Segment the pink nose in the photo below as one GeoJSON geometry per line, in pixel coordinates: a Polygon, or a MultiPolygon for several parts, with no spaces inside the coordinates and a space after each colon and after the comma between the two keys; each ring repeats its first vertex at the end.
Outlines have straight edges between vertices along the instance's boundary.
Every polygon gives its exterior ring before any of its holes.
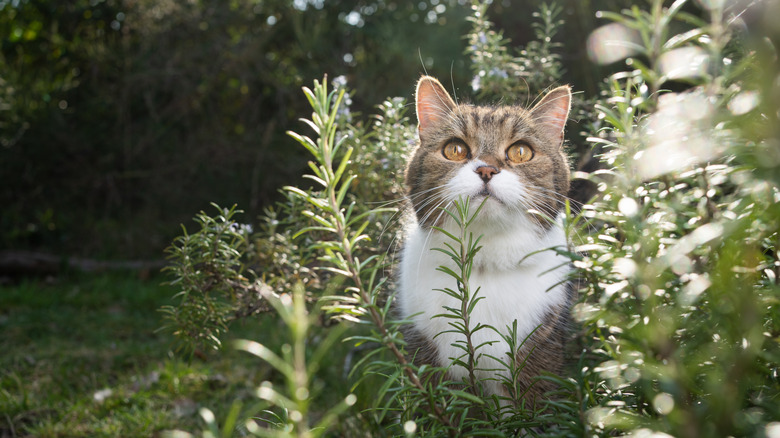
{"type": "Polygon", "coordinates": [[[499,169],[493,166],[485,165],[477,167],[476,171],[484,182],[488,182],[493,176],[499,172],[499,169]]]}

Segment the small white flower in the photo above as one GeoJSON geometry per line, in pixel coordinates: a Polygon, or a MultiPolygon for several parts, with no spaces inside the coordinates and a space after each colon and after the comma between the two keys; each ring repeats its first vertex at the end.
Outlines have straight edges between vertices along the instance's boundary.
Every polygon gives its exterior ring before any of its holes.
{"type": "Polygon", "coordinates": [[[93,398],[96,402],[101,403],[113,394],[112,390],[108,388],[106,388],[101,390],[97,391],[93,394],[93,398]]]}
{"type": "Polygon", "coordinates": [[[481,87],[481,78],[479,75],[475,75],[471,82],[471,86],[474,91],[478,91],[481,87]]]}
{"type": "Polygon", "coordinates": [[[347,83],[347,80],[345,75],[339,75],[333,79],[332,84],[335,88],[341,88],[346,87],[347,83]]]}

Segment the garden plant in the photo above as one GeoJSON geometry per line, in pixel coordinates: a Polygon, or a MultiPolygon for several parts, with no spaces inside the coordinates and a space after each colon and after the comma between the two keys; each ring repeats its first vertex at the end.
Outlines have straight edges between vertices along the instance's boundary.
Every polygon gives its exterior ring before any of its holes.
{"type": "MultiPolygon", "coordinates": [[[[780,166],[777,29],[763,22],[756,10],[779,11],[773,2],[673,1],[649,0],[618,12],[599,12],[605,24],[592,33],[587,44],[592,63],[623,66],[604,78],[599,95],[578,98],[569,129],[579,130],[569,146],[574,162],[594,161],[593,171],[573,173],[590,189],[588,199],[571,199],[564,223],[572,246],[559,250],[571,259],[578,299],[572,310],[570,361],[565,375],[541,377],[556,382],[559,389],[534,411],[484,398],[479,380],[446,382],[441,369],[412,364],[392,308],[394,289],[393,265],[399,227],[403,225],[402,177],[406,156],[415,142],[415,122],[404,99],[387,99],[367,122],[350,113],[348,83],[342,78],[325,77],[302,90],[312,112],[290,136],[310,155],[305,184],[284,189],[284,199],[249,226],[237,208],[215,207],[196,216],[199,229],[184,232],[169,249],[171,281],[180,291],[175,302],[162,310],[182,353],[234,347],[249,352],[278,371],[222,419],[203,407],[204,436],[616,436],[780,436],[780,267],[777,250],[780,237],[780,166]],[[279,317],[279,330],[228,346],[220,341],[233,322],[242,318],[268,318],[279,317]],[[276,352],[264,344],[269,336],[286,336],[287,342],[276,352]],[[343,369],[340,383],[321,376],[326,367],[343,369]]],[[[473,74],[472,91],[478,101],[516,100],[525,104],[561,78],[562,69],[553,39],[561,26],[561,7],[547,3],[536,12],[535,41],[514,54],[500,31],[487,18],[489,2],[472,1],[467,53],[473,74]]],[[[480,327],[468,319],[470,310],[479,305],[478,286],[469,283],[470,264],[481,238],[469,232],[470,217],[467,198],[446,211],[462,230],[442,251],[456,261],[451,290],[438,291],[461,298],[463,307],[448,310],[452,328],[466,336],[480,327]]],[[[480,346],[463,343],[460,364],[471,370],[480,346]]]]}

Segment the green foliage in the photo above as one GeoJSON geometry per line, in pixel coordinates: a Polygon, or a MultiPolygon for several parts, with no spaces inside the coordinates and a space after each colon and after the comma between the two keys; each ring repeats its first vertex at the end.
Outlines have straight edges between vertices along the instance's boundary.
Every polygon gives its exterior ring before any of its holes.
{"type": "MultiPolygon", "coordinates": [[[[244,275],[245,271],[243,258],[248,246],[248,227],[240,225],[234,221],[233,216],[239,212],[236,208],[222,209],[215,205],[220,214],[213,218],[202,211],[195,219],[201,229],[190,235],[183,226],[184,234],[176,239],[168,250],[171,265],[165,268],[171,271],[174,278],[171,284],[182,289],[174,298],[179,300],[176,306],[166,306],[161,309],[181,347],[191,351],[200,346],[219,348],[221,344],[219,338],[232,319],[240,315],[252,315],[265,305],[258,296],[263,284],[250,284],[244,275]]],[[[245,273],[251,276],[251,270],[245,273]]]]}
{"type": "Polygon", "coordinates": [[[460,40],[447,37],[462,33],[464,9],[451,2],[419,10],[419,2],[384,1],[382,7],[343,0],[308,2],[288,0],[241,0],[231,1],[24,0],[0,2],[0,202],[4,207],[0,222],[0,247],[34,249],[81,255],[124,258],[156,257],[178,232],[177,226],[212,201],[224,206],[238,203],[253,218],[280,198],[278,188],[297,179],[306,168],[304,150],[293,148],[284,133],[306,109],[306,102],[298,97],[298,89],[326,71],[354,78],[356,110],[367,111],[386,96],[409,92],[408,80],[417,76],[421,62],[413,54],[424,40],[426,69],[449,71],[451,59],[461,51],[460,40]]]}
{"type": "MultiPolygon", "coordinates": [[[[357,175],[346,173],[354,149],[350,147],[338,154],[348,136],[336,137],[338,109],[344,95],[344,90],[327,91],[327,82],[315,82],[314,90],[304,88],[304,92],[313,109],[312,120],[304,120],[318,135],[316,140],[292,132],[288,133],[310,152],[315,161],[309,163],[314,175],[305,175],[317,183],[321,190],[306,192],[294,187],[287,187],[289,191],[310,204],[310,209],[303,212],[315,224],[303,229],[299,233],[323,232],[323,237],[314,245],[323,255],[318,259],[324,264],[319,268],[346,278],[350,281],[341,295],[323,297],[321,301],[328,303],[324,308],[340,317],[359,322],[370,322],[373,327],[369,335],[353,337],[355,341],[376,343],[391,354],[396,363],[381,361],[370,364],[365,372],[390,376],[377,399],[376,409],[386,413],[390,405],[382,393],[386,391],[405,393],[406,403],[413,406],[423,405],[429,410],[436,426],[443,427],[452,432],[456,430],[441,406],[432,401],[441,397],[442,387],[426,387],[414,367],[403,353],[397,323],[392,323],[389,314],[391,300],[383,299],[383,287],[387,280],[382,274],[386,267],[383,253],[371,253],[365,250],[364,243],[371,238],[363,232],[370,224],[369,217],[388,212],[387,208],[356,209],[356,201],[346,202],[347,193],[357,175]]],[[[397,400],[397,394],[389,400],[397,400]]]]}
{"type": "MultiPolygon", "coordinates": [[[[163,278],[156,276],[140,280],[137,273],[120,273],[60,276],[55,279],[26,279],[16,284],[0,284],[0,349],[0,436],[60,437],[65,436],[154,436],[173,428],[193,429],[199,426],[198,406],[210,406],[218,418],[225,418],[234,399],[253,401],[250,394],[271,372],[269,368],[238,351],[227,350],[207,362],[199,360],[189,362],[170,354],[170,336],[156,331],[160,323],[157,308],[169,302],[174,289],[160,284],[163,278]]],[[[246,321],[231,334],[244,337],[274,328],[274,320],[246,321]]]]}
{"type": "MultiPolygon", "coordinates": [[[[338,399],[357,395],[348,422],[351,434],[449,436],[461,435],[528,436],[766,436],[776,429],[780,410],[780,324],[777,245],[780,234],[780,160],[776,159],[778,103],[772,100],[776,73],[761,67],[777,57],[761,40],[735,27],[738,12],[715,2],[702,3],[703,9],[681,0],[667,6],[657,0],[616,13],[600,14],[623,27],[595,31],[588,43],[593,61],[607,63],[627,58],[628,70],[605,79],[600,102],[591,106],[582,98],[579,109],[590,108],[586,127],[602,168],[589,174],[576,173],[597,186],[598,195],[575,215],[567,210],[566,225],[576,251],[558,250],[572,258],[580,296],[572,312],[577,324],[574,360],[567,376],[542,376],[560,387],[537,413],[484,399],[475,371],[481,351],[469,341],[476,330],[497,330],[517,350],[511,328],[482,326],[468,317],[479,301],[479,286],[469,283],[470,260],[479,249],[479,238],[467,230],[472,219],[467,199],[448,212],[461,229],[441,251],[456,261],[457,271],[440,268],[453,277],[453,287],[440,291],[461,299],[462,307],[445,310],[451,329],[465,335],[457,361],[471,376],[464,382],[443,382],[444,370],[410,364],[398,321],[391,318],[392,281],[388,276],[387,247],[377,240],[394,232],[394,211],[374,203],[400,197],[400,169],[414,132],[403,113],[403,101],[389,100],[379,107],[382,113],[367,130],[341,109],[347,93],[341,80],[329,92],[326,80],[303,90],[314,113],[306,123],[317,135],[290,134],[310,153],[311,188],[287,187],[287,201],[266,212],[265,225],[253,239],[263,244],[227,246],[238,251],[223,260],[226,279],[242,275],[243,264],[231,261],[249,254],[284,254],[284,268],[268,256],[245,286],[258,278],[273,286],[262,293],[283,315],[294,341],[279,354],[259,344],[245,343],[282,373],[285,390],[263,393],[274,421],[248,420],[253,434],[307,434],[314,419],[331,410],[313,407],[317,397],[307,397],[322,353],[312,332],[318,323],[328,346],[336,324],[361,351],[349,367],[354,385],[338,399]],[[311,314],[305,311],[303,288],[278,277],[290,271],[287,266],[305,267],[311,314]],[[630,49],[621,56],[602,51],[616,40],[630,49]]],[[[494,101],[506,96],[520,100],[559,79],[563,70],[552,39],[561,26],[556,5],[542,5],[535,28],[538,40],[513,57],[502,34],[486,19],[487,5],[474,1],[469,50],[480,97],[494,101]]],[[[510,377],[523,372],[521,365],[506,362],[510,377]]],[[[223,241],[205,232],[209,249],[223,241]]],[[[231,303],[230,289],[221,289],[224,302],[231,303]]],[[[203,286],[193,282],[193,296],[203,286]]],[[[200,216],[201,224],[215,220],[200,216]]]]}
{"type": "Polygon", "coordinates": [[[361,169],[359,184],[354,184],[352,189],[356,200],[365,204],[400,201],[404,195],[401,183],[406,164],[405,159],[411,151],[416,142],[416,130],[406,114],[408,105],[405,99],[397,97],[385,100],[378,108],[379,113],[374,116],[369,134],[356,147],[353,169],[361,169]]]}
{"type": "Polygon", "coordinates": [[[468,46],[466,52],[471,58],[473,77],[471,86],[479,99],[485,101],[499,101],[511,96],[512,103],[526,104],[534,100],[536,93],[549,87],[561,78],[563,71],[559,54],[555,51],[562,45],[553,40],[563,24],[559,17],[563,9],[554,3],[550,4],[542,3],[539,10],[532,13],[535,20],[532,24],[535,38],[515,56],[509,53],[508,40],[504,38],[502,32],[494,30],[494,25],[488,19],[487,13],[490,3],[474,0],[470,3],[474,14],[467,19],[472,22],[472,29],[468,36],[468,46]]]}
{"type": "Polygon", "coordinates": [[[247,420],[238,417],[242,414],[242,406],[237,400],[224,421],[218,423],[213,413],[207,408],[201,408],[201,415],[206,423],[210,436],[219,436],[228,437],[245,430],[252,435],[279,437],[317,437],[327,432],[334,422],[342,412],[355,403],[355,396],[350,394],[340,403],[323,414],[317,424],[311,426],[310,404],[317,394],[313,392],[311,379],[315,374],[322,358],[327,355],[340,335],[340,331],[332,331],[326,340],[319,344],[313,354],[313,362],[307,365],[307,342],[310,335],[309,331],[317,317],[309,315],[306,309],[306,299],[302,285],[298,284],[293,289],[292,298],[289,293],[279,296],[269,293],[264,294],[264,298],[272,305],[290,331],[291,344],[285,344],[281,346],[282,356],[278,355],[265,345],[251,341],[237,341],[235,347],[258,357],[284,376],[286,384],[282,391],[276,390],[270,381],[263,382],[257,390],[257,397],[266,402],[250,408],[248,412],[258,416],[247,420]],[[262,409],[268,406],[280,408],[278,412],[262,409]],[[271,427],[265,428],[260,425],[265,424],[271,427]]]}
{"type": "Polygon", "coordinates": [[[761,114],[777,117],[776,105],[766,100],[767,93],[745,72],[761,72],[762,57],[747,47],[727,49],[740,37],[722,6],[711,4],[701,20],[680,11],[683,1],[666,8],[656,0],[648,12],[637,8],[605,16],[637,32],[635,57],[627,64],[638,69],[614,76],[608,81],[610,99],[596,107],[606,125],[592,140],[606,145],[608,151],[601,160],[608,168],[591,177],[599,184],[600,195],[583,213],[597,231],[584,236],[575,265],[584,278],[583,300],[573,311],[591,339],[593,362],[581,371],[598,386],[594,396],[599,405],[588,412],[588,423],[595,432],[650,430],[678,436],[760,436],[768,423],[778,420],[780,387],[774,374],[779,364],[776,271],[780,195],[776,182],[762,176],[753,159],[766,144],[777,140],[761,136],[761,114]],[[689,24],[681,33],[673,34],[674,22],[689,24]],[[675,93],[661,90],[669,85],[681,91],[675,93]],[[745,98],[752,103],[743,108],[738,103],[745,98]]]}
{"type": "Polygon", "coordinates": [[[454,206],[456,213],[444,210],[453,220],[460,230],[460,235],[456,236],[439,227],[433,227],[451,239],[453,243],[445,242],[446,248],[433,248],[446,255],[454,262],[458,272],[442,265],[436,269],[452,277],[456,282],[457,287],[441,289],[436,291],[451,296],[461,303],[461,308],[446,308],[447,312],[436,316],[450,319],[449,324],[454,332],[463,334],[463,340],[457,342],[456,346],[464,351],[465,362],[462,358],[455,358],[452,364],[461,366],[468,371],[467,387],[477,394],[482,394],[481,386],[475,375],[479,358],[477,350],[481,345],[474,345],[472,341],[473,333],[485,329],[495,329],[479,322],[471,323],[470,316],[474,308],[482,298],[478,296],[479,288],[471,289],[469,280],[472,271],[474,257],[481,248],[477,245],[482,236],[474,237],[472,233],[466,234],[470,225],[477,216],[482,204],[470,215],[470,204],[469,199],[460,199],[454,206]]]}

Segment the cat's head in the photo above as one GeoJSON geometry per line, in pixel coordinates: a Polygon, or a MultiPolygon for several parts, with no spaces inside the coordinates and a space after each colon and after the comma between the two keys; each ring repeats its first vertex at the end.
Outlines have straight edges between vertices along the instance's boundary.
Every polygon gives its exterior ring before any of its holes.
{"type": "Polygon", "coordinates": [[[455,103],[437,79],[425,75],[417,85],[416,106],[420,144],[415,151],[406,169],[406,183],[409,196],[420,224],[425,227],[436,225],[446,216],[439,207],[452,208],[451,201],[470,196],[472,205],[478,205],[485,197],[489,197],[479,216],[508,223],[515,222],[521,216],[545,229],[551,224],[542,217],[556,217],[564,204],[569,187],[570,175],[568,163],[562,146],[564,128],[570,108],[571,92],[568,86],[558,87],[549,92],[530,110],[515,106],[482,107],[455,103]]]}

